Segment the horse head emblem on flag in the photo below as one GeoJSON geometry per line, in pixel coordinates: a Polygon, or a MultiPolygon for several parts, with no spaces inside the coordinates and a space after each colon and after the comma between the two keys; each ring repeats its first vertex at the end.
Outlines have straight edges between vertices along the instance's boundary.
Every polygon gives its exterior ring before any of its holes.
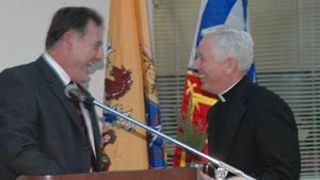
{"type": "Polygon", "coordinates": [[[109,60],[110,55],[115,51],[112,46],[112,42],[110,37],[108,35],[107,42],[107,62],[106,66],[110,68],[111,70],[109,74],[109,78],[105,79],[105,90],[106,96],[105,98],[107,101],[112,100],[116,100],[123,96],[130,88],[132,84],[131,75],[131,71],[126,69],[123,67],[118,67],[112,64],[109,60]]]}
{"type": "Polygon", "coordinates": [[[131,76],[131,72],[128,70],[124,69],[124,67],[120,68],[113,66],[112,65],[110,75],[114,78],[113,80],[105,78],[105,87],[108,87],[105,89],[106,93],[106,100],[118,99],[124,95],[130,88],[132,83],[131,76]]]}

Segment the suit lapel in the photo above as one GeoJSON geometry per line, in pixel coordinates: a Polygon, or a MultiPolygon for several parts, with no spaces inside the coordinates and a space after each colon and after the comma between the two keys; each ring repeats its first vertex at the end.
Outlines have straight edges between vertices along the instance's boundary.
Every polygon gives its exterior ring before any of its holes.
{"type": "Polygon", "coordinates": [[[48,83],[49,88],[58,98],[61,104],[62,104],[75,125],[82,135],[86,136],[85,135],[82,129],[75,107],[74,103],[65,96],[64,92],[64,88],[65,88],[62,82],[52,69],[49,66],[41,56],[36,62],[36,63],[40,68],[40,70],[47,81],[48,83]]]}

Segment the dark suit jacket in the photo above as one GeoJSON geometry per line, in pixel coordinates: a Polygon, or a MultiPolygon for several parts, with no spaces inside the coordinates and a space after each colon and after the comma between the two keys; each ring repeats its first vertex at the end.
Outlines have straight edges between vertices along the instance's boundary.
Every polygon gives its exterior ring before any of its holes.
{"type": "MultiPolygon", "coordinates": [[[[85,173],[89,172],[90,168],[91,149],[89,141],[82,129],[74,104],[71,100],[67,99],[64,93],[64,86],[61,80],[41,57],[37,61],[24,65],[4,70],[0,75],[0,175],[0,179],[12,179],[19,175],[35,175],[54,174],[85,173]]],[[[101,170],[101,155],[100,148],[101,136],[93,106],[86,105],[90,113],[95,140],[95,147],[97,151],[97,160],[96,165],[98,170],[101,170]]]]}
{"type": "Polygon", "coordinates": [[[228,164],[233,166],[258,179],[289,179],[294,180],[299,178],[300,166],[300,156],[297,135],[297,127],[292,112],[286,103],[278,96],[272,92],[252,82],[245,76],[237,85],[224,95],[227,102],[223,103],[220,101],[208,111],[208,128],[209,150],[212,156],[228,164]]]}

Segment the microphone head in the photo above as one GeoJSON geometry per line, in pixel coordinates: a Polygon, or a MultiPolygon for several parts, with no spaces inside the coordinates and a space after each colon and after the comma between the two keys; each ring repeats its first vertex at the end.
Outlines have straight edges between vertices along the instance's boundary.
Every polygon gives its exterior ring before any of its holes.
{"type": "Polygon", "coordinates": [[[71,95],[72,90],[73,91],[77,91],[78,89],[78,87],[74,84],[69,84],[65,87],[64,92],[65,94],[68,99],[73,99],[71,95]]]}
{"type": "Polygon", "coordinates": [[[65,94],[67,98],[74,100],[78,102],[85,102],[87,98],[86,99],[86,95],[82,92],[81,91],[76,84],[71,84],[67,85],[64,91],[65,94]]]}

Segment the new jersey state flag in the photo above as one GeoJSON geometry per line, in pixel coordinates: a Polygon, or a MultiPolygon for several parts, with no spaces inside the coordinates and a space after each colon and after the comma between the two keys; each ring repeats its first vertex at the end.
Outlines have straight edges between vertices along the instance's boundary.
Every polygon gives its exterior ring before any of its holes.
{"type": "MultiPolygon", "coordinates": [[[[186,76],[183,100],[181,110],[182,114],[186,114],[189,109],[191,110],[192,122],[194,127],[199,127],[202,132],[206,131],[207,117],[207,112],[209,108],[217,102],[216,97],[200,90],[201,85],[198,77],[198,73],[192,68],[195,61],[197,48],[202,38],[201,35],[201,31],[206,28],[222,24],[227,24],[241,30],[248,31],[248,23],[247,0],[202,0],[200,7],[196,33],[194,37],[193,45],[186,76]],[[192,107],[189,108],[189,103],[192,102],[192,107]]],[[[176,146],[173,165],[175,167],[183,167],[196,160],[186,153],[186,151],[176,146]]],[[[255,81],[255,71],[253,63],[248,73],[251,80],[255,81]]],[[[207,139],[201,151],[206,154],[208,153],[207,139]]],[[[201,162],[207,162],[204,158],[197,158],[196,161],[201,162]]]]}
{"type": "MultiPolygon", "coordinates": [[[[110,0],[110,7],[109,26],[108,37],[107,62],[105,76],[105,104],[110,107],[144,124],[147,124],[153,128],[162,131],[157,90],[155,85],[156,79],[156,75],[153,60],[150,33],[148,19],[148,12],[146,0],[110,0]]],[[[135,126],[105,111],[104,116],[107,125],[103,129],[103,161],[105,170],[139,170],[151,168],[160,168],[165,166],[163,155],[162,142],[161,138],[147,133],[144,129],[135,126]]]]}

